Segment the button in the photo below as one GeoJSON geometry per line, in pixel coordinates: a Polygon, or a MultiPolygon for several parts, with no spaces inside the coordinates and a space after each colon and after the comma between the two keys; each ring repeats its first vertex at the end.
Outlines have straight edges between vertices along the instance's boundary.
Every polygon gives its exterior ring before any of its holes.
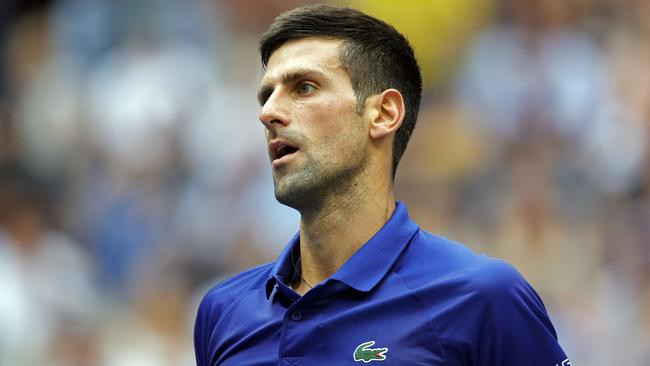
{"type": "Polygon", "coordinates": [[[296,322],[301,320],[303,315],[302,312],[296,310],[291,313],[291,319],[296,322]]]}

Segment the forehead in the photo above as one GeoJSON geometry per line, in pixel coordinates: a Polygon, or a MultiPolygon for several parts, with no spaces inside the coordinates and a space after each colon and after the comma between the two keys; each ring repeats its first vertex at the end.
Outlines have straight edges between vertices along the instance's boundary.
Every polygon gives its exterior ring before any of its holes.
{"type": "Polygon", "coordinates": [[[345,72],[339,58],[339,48],[343,41],[336,39],[328,39],[311,37],[288,41],[272,53],[271,57],[269,58],[262,84],[269,83],[281,79],[282,75],[298,70],[313,69],[314,71],[327,72],[345,72]]]}

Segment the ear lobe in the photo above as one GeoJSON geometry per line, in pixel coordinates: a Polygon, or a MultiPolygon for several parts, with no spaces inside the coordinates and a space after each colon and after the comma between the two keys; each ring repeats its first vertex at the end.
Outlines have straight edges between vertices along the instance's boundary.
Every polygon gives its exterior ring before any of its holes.
{"type": "Polygon", "coordinates": [[[373,100],[375,108],[372,118],[370,130],[370,136],[374,139],[380,139],[395,133],[402,123],[405,112],[404,100],[400,92],[395,89],[387,89],[380,94],[375,96],[376,100],[373,100]]]}

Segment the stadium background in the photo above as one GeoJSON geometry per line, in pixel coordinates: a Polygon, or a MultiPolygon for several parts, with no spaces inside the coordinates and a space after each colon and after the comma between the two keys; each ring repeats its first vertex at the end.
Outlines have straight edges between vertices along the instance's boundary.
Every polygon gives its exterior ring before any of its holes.
{"type": "MultiPolygon", "coordinates": [[[[3,0],[0,4],[0,332],[0,365],[193,365],[191,330],[197,303],[209,285],[244,268],[273,259],[297,227],[298,215],[275,202],[255,94],[262,73],[256,48],[258,38],[274,16],[305,1],[167,0],[3,0]]],[[[469,244],[473,249],[512,261],[543,296],[564,347],[576,365],[648,365],[650,358],[650,8],[650,0],[581,0],[366,1],[346,3],[385,19],[408,35],[423,66],[426,86],[418,126],[398,172],[397,193],[423,228],[469,244]]]]}

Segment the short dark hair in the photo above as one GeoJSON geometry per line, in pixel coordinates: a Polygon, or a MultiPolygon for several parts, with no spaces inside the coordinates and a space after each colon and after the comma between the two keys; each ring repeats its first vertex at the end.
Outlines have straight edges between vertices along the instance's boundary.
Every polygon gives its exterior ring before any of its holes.
{"type": "Polygon", "coordinates": [[[394,178],[398,164],[405,150],[416,123],[422,92],[422,78],[413,50],[406,38],[390,25],[378,19],[351,8],[342,8],[323,5],[311,5],[294,9],[278,16],[261,38],[260,49],[262,64],[265,68],[273,52],[290,40],[312,37],[339,39],[343,41],[340,52],[340,60],[348,72],[357,100],[357,111],[362,113],[366,98],[390,88],[398,89],[403,96],[406,109],[402,125],[397,131],[393,142],[392,176],[394,178]]]}

